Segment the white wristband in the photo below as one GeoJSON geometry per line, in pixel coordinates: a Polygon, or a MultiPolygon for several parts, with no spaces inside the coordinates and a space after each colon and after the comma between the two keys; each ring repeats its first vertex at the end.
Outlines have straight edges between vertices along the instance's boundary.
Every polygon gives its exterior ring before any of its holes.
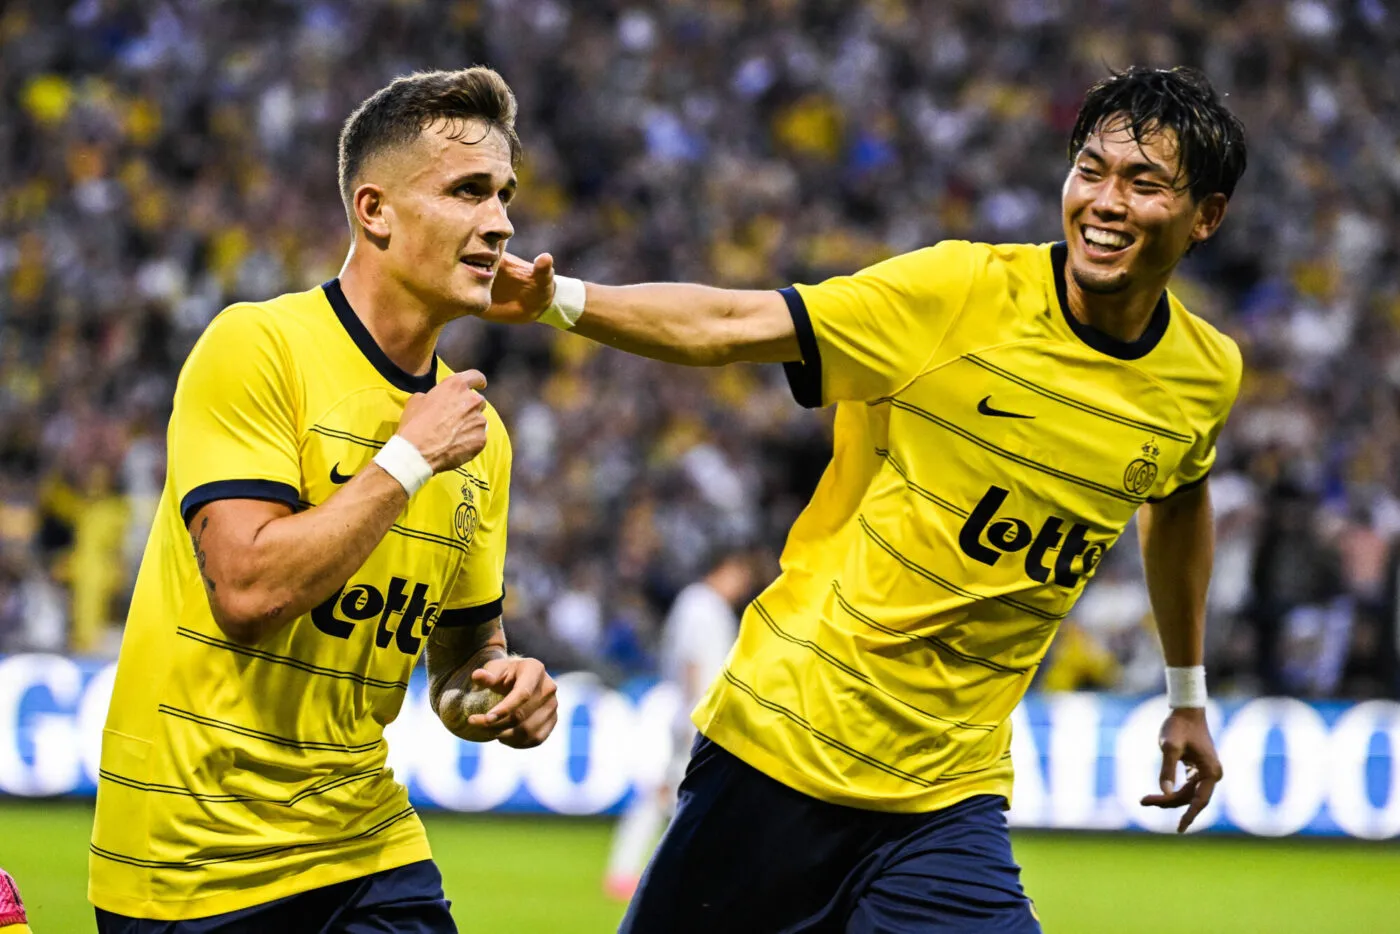
{"type": "Polygon", "coordinates": [[[556,275],[554,278],[555,290],[553,303],[542,313],[538,320],[562,330],[568,330],[574,327],[579,317],[583,314],[586,294],[584,282],[576,278],[556,275]]]}
{"type": "Polygon", "coordinates": [[[373,462],[399,482],[410,498],[435,475],[433,469],[415,446],[400,435],[396,434],[391,437],[374,457],[373,462]]]}
{"type": "Polygon", "coordinates": [[[1175,667],[1168,666],[1166,670],[1167,693],[1169,706],[1174,709],[1183,708],[1204,708],[1207,698],[1205,666],[1175,667]]]}

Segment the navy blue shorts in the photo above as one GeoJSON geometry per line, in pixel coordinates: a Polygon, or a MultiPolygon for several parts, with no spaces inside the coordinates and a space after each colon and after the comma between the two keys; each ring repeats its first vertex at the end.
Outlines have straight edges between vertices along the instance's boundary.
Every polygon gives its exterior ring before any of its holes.
{"type": "Polygon", "coordinates": [[[953,934],[1038,934],[1040,927],[1013,862],[1003,797],[983,794],[930,814],[896,814],[838,806],[804,795],[754,769],[703,736],[697,740],[685,778],[680,785],[677,812],[644,875],[620,929],[620,934],[923,934],[953,934]]]}
{"type": "Polygon", "coordinates": [[[456,934],[457,930],[443,892],[440,872],[430,859],[296,894],[242,910],[196,919],[177,921],[159,921],[131,918],[96,909],[98,934],[390,934],[456,934]]]}

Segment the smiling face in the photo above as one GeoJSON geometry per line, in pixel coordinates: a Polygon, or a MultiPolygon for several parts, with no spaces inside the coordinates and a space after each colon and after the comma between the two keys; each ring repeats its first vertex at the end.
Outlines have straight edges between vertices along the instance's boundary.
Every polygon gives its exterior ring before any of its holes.
{"type": "Polygon", "coordinates": [[[358,221],[377,252],[382,270],[430,308],[443,310],[442,320],[482,311],[489,307],[492,282],[513,229],[506,210],[518,184],[512,166],[510,144],[503,133],[481,120],[441,120],[428,127],[414,141],[378,156],[367,167],[353,197],[358,221]]]}
{"type": "Polygon", "coordinates": [[[1109,116],[1090,134],[1076,155],[1062,192],[1063,225],[1068,247],[1068,272],[1083,293],[1104,295],[1122,293],[1136,287],[1159,291],[1190,247],[1210,237],[1224,218],[1226,197],[1218,192],[1196,201],[1186,187],[1189,181],[1179,169],[1179,147],[1176,132],[1170,128],[1149,132],[1135,141],[1124,118],[1109,116]]]}

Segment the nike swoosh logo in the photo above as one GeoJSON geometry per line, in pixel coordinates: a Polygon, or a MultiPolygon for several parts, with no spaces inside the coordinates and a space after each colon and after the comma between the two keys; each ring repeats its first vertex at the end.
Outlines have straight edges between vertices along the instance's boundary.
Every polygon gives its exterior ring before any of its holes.
{"type": "Polygon", "coordinates": [[[353,475],[346,475],[338,473],[338,462],[331,468],[330,475],[331,482],[338,485],[343,484],[350,480],[353,475]]]}
{"type": "Polygon", "coordinates": [[[992,396],[988,395],[978,402],[977,411],[981,414],[990,416],[1025,419],[1032,419],[1036,416],[1011,412],[994,408],[989,403],[992,396]]]}

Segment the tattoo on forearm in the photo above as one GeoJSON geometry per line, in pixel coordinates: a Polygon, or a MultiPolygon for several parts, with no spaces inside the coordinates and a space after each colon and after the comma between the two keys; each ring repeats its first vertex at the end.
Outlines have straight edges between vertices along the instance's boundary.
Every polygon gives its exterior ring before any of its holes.
{"type": "Polygon", "coordinates": [[[191,535],[197,564],[202,578],[207,588],[211,592],[216,591],[216,585],[206,570],[206,555],[200,543],[209,523],[209,516],[204,516],[198,531],[191,535]]]}
{"type": "Polygon", "coordinates": [[[498,618],[477,626],[435,628],[428,637],[427,658],[430,703],[436,711],[443,691],[450,687],[468,690],[472,671],[493,658],[507,656],[501,622],[498,618]]]}

